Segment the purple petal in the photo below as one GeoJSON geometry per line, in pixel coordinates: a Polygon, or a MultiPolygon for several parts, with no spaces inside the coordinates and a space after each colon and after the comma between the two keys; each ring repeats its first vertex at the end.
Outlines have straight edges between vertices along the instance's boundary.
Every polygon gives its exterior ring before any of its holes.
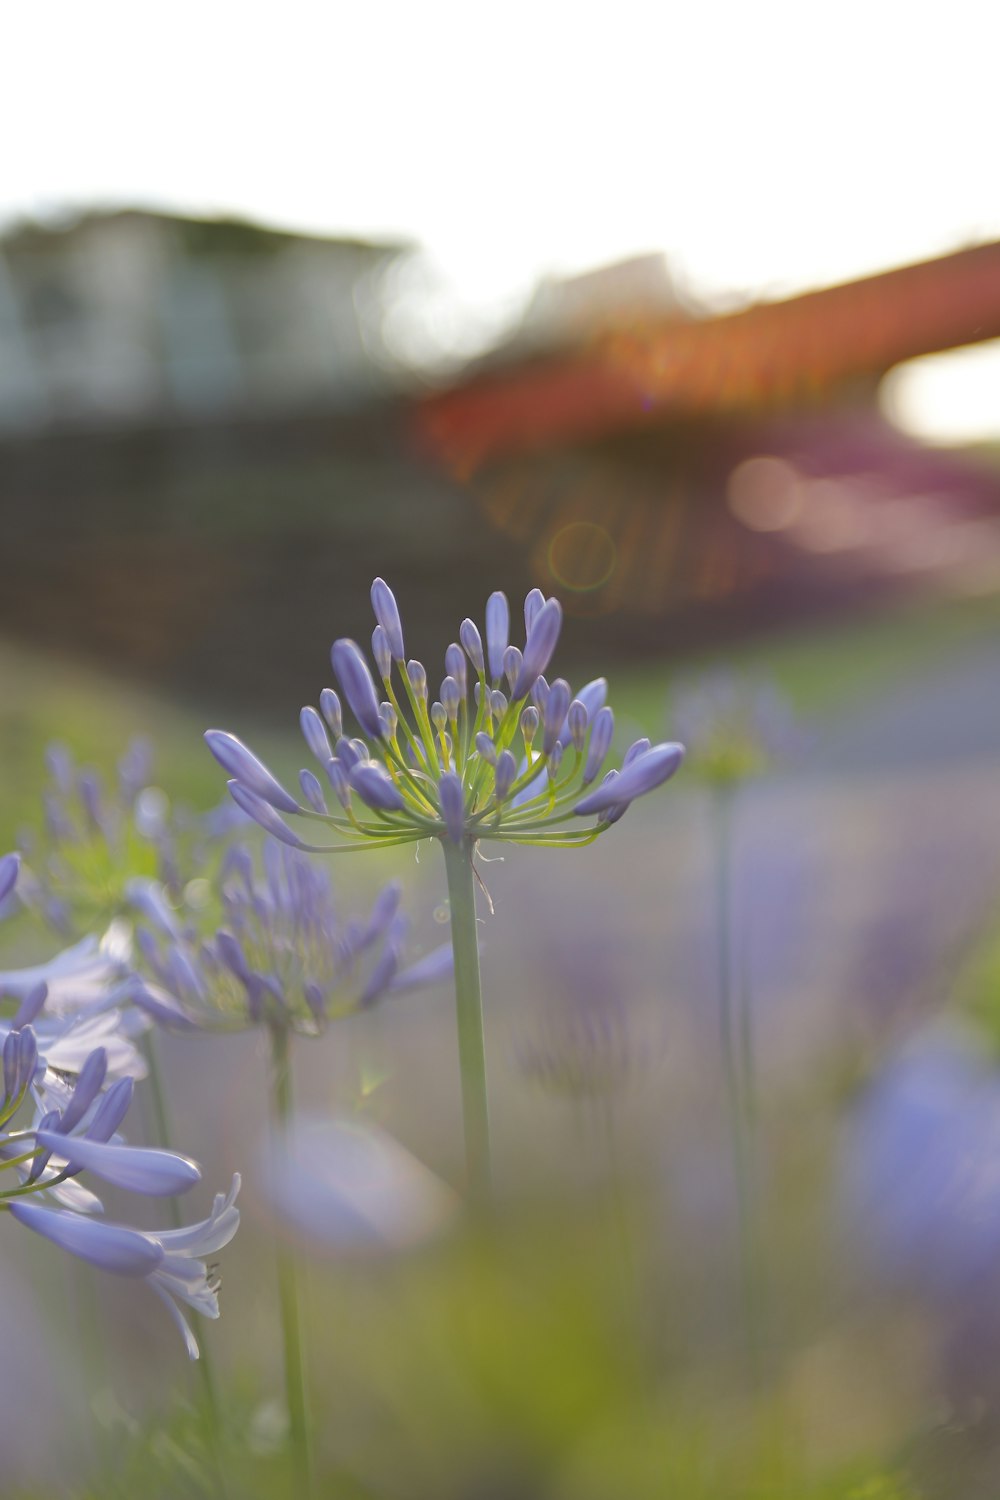
{"type": "Polygon", "coordinates": [[[153,1148],[133,1147],[94,1140],[87,1137],[66,1137],[56,1131],[38,1131],[36,1135],[38,1142],[59,1157],[65,1158],[72,1167],[88,1171],[115,1186],[150,1196],[173,1196],[187,1190],[200,1181],[201,1173],[195,1162],[178,1154],[153,1148]]]}
{"type": "Polygon", "coordinates": [[[684,755],[683,746],[673,743],[664,743],[654,747],[634,759],[609,786],[607,782],[591,793],[575,806],[574,812],[582,816],[622,806],[662,784],[674,774],[682,762],[684,755]]]}
{"type": "Polygon", "coordinates": [[[309,848],[285,823],[270,804],[253,792],[239,781],[231,781],[226,784],[230,793],[237,805],[269,833],[280,841],[294,848],[302,850],[309,848]]]}
{"type": "Polygon", "coordinates": [[[589,748],[582,781],[587,786],[597,775],[609,751],[614,734],[614,717],[611,708],[603,705],[598,711],[593,719],[589,748]]]}
{"type": "Polygon", "coordinates": [[[401,992],[439,983],[451,978],[454,972],[454,956],[451,944],[446,943],[433,950],[421,959],[396,973],[386,988],[388,992],[401,992]]]}
{"type": "Polygon", "coordinates": [[[367,734],[375,738],[381,738],[382,726],[378,699],[370,670],[360,649],[352,639],[342,638],[334,642],[331,653],[333,669],[349,704],[358,722],[367,734]]]}
{"type": "Polygon", "coordinates": [[[29,1202],[11,1201],[9,1211],[18,1221],[74,1255],[108,1272],[139,1277],[150,1275],[163,1260],[164,1250],[159,1243],[130,1228],[106,1223],[101,1220],[69,1212],[50,1209],[29,1202]]]}
{"type": "Polygon", "coordinates": [[[290,794],[240,740],[227,732],[211,729],[203,736],[211,752],[229,775],[265,802],[282,811],[297,812],[298,805],[290,794]]]}
{"type": "MultiPolygon", "coordinates": [[[[93,1117],[87,1129],[87,1137],[92,1141],[108,1141],[118,1128],[128,1113],[134,1090],[134,1080],[130,1077],[117,1080],[106,1092],[99,1101],[93,1117]]],[[[39,1128],[46,1128],[43,1123],[39,1128]]]]}
{"type": "Polygon", "coordinates": [[[20,855],[16,853],[11,853],[0,858],[0,902],[3,902],[13,889],[18,877],[20,866],[20,855]]]}
{"type": "Polygon", "coordinates": [[[64,1134],[73,1130],[81,1121],[103,1086],[107,1072],[108,1059],[106,1051],[102,1046],[90,1053],[79,1074],[72,1096],[63,1112],[57,1128],[58,1132],[64,1134]]]}
{"type": "Polygon", "coordinates": [[[361,940],[362,946],[366,946],[383,935],[397,914],[400,904],[402,892],[401,884],[394,880],[387,884],[377,896],[361,940]]]}
{"type": "Polygon", "coordinates": [[[48,997],[48,986],[45,981],[41,981],[32,987],[28,991],[11,1023],[14,1029],[20,1029],[33,1023],[42,1009],[48,997]]]}
{"type": "Polygon", "coordinates": [[[389,941],[383,948],[359,997],[358,1003],[361,1008],[369,1006],[383,993],[397,971],[399,964],[399,951],[396,942],[389,941]]]}
{"type": "Polygon", "coordinates": [[[623,758],[622,767],[623,770],[627,767],[635,760],[649,751],[651,747],[651,743],[648,737],[642,737],[633,743],[626,752],[623,758]]]}

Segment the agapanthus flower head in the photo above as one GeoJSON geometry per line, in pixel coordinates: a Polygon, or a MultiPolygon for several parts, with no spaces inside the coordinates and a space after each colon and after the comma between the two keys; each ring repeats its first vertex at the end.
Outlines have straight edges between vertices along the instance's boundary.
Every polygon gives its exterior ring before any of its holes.
{"type": "Polygon", "coordinates": [[[681,744],[636,742],[621,772],[610,771],[599,781],[615,730],[604,679],[597,679],[575,693],[564,679],[545,680],[562,629],[560,603],[533,590],[525,603],[526,636],[523,647],[510,643],[511,614],[504,594],[491,594],[485,612],[485,642],[475,622],[467,618],[445,653],[443,678],[435,698],[423,663],[404,660],[402,624],[392,591],[378,578],[371,589],[376,621],[372,650],[380,687],[358,643],[343,637],[332,645],[332,663],[341,693],[363,736],[351,739],[344,732],[341,697],[330,688],[322,691],[320,709],[304,708],[301,729],[320,772],[301,772],[299,796],[292,793],[235,736],[217,729],[205,734],[210,750],[230,775],[229,789],[236,803],[279,841],[298,849],[342,851],[368,846],[384,847],[432,837],[458,844],[490,840],[566,846],[588,843],[619,819],[633,800],[663,783],[679,768],[684,752],[681,744]],[[307,820],[319,829],[314,837],[285,819],[307,820]],[[592,817],[597,821],[582,829],[578,820],[592,817]]]}
{"type": "Polygon", "coordinates": [[[626,1006],[616,997],[608,995],[549,1006],[539,1015],[531,1032],[521,1037],[516,1048],[516,1060],[521,1072],[545,1092],[567,1098],[605,1098],[619,1092],[633,1079],[644,1052],[637,1044],[626,1006]]]}
{"type": "Polygon", "coordinates": [[[134,739],[127,747],[109,784],[92,769],[77,766],[67,747],[53,743],[45,754],[50,779],[43,795],[44,832],[25,832],[23,844],[29,869],[23,885],[23,897],[60,931],[77,934],[102,925],[127,909],[126,882],[136,876],[154,877],[169,884],[177,881],[176,832],[168,797],[153,781],[153,749],[146,739],[134,739]]]}
{"type": "Polygon", "coordinates": [[[765,773],[795,752],[802,739],[789,701],[773,684],[719,671],[679,687],[673,699],[673,718],[685,740],[694,772],[716,785],[733,785],[765,773]]]}
{"type": "MultiPolygon", "coordinates": [[[[99,956],[88,948],[82,955],[85,970],[72,958],[75,950],[33,970],[13,970],[0,977],[0,1003],[14,1013],[0,1018],[0,1207],[25,1226],[107,1271],[146,1278],[166,1303],[184,1335],[189,1354],[196,1359],[198,1348],[175,1302],[177,1297],[210,1316],[218,1316],[217,1287],[195,1255],[229,1241],[240,1219],[232,1205],[238,1181],[228,1199],[218,1198],[210,1222],[153,1236],[90,1216],[104,1211],[99,1196],[80,1180],[82,1173],[120,1189],[155,1197],[171,1197],[187,1191],[201,1179],[197,1163],[172,1151],[128,1145],[119,1133],[132,1101],[134,1080],[145,1074],[145,1065],[126,1029],[122,1012],[103,1003],[106,976],[99,956]],[[85,1002],[78,1013],[68,1007],[76,984],[85,1002]],[[53,990],[62,986],[63,1008],[50,1013],[53,990]]],[[[19,857],[0,857],[0,901],[13,891],[20,873],[19,857]]]]}
{"type": "MultiPolygon", "coordinates": [[[[5,1044],[10,1032],[31,1026],[41,1050],[50,1061],[50,1070],[41,1076],[51,1083],[62,1075],[71,1076],[96,1047],[105,1049],[110,1077],[144,1078],[147,1068],[135,1041],[149,1021],[129,1007],[136,982],[128,966],[128,945],[125,932],[111,929],[102,942],[90,937],[46,961],[0,972],[0,1046],[5,1044]]],[[[15,894],[24,873],[19,854],[9,854],[0,858],[0,901],[15,894]]]]}
{"type": "Polygon", "coordinates": [[[163,904],[147,906],[148,923],[138,932],[138,945],[150,980],[138,991],[137,1003],[168,1027],[226,1030],[261,1024],[316,1035],[329,1020],[369,1006],[385,995],[450,976],[452,963],[450,944],[435,950],[416,965],[404,965],[408,924],[400,909],[401,888],[394,881],[382,889],[366,917],[345,917],[338,908],[327,872],[295,851],[268,842],[258,862],[247,846],[233,845],[223,863],[218,886],[223,925],[204,941],[183,927],[163,904]]]}

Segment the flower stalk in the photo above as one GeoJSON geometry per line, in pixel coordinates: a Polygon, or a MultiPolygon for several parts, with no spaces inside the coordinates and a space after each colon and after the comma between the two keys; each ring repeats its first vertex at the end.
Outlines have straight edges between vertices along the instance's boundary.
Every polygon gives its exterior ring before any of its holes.
{"type": "Polygon", "coordinates": [[[460,844],[443,841],[449,899],[455,982],[457,1027],[468,1182],[471,1196],[480,1202],[487,1201],[491,1190],[492,1172],[483,1014],[475,900],[473,857],[474,845],[467,839],[460,844]]]}
{"type": "MultiPolygon", "coordinates": [[[[312,1477],[311,1437],[308,1414],[297,1268],[293,1251],[279,1241],[277,1248],[277,1280],[284,1352],[284,1369],[290,1440],[298,1493],[307,1499],[313,1494],[312,1477]]],[[[292,1083],[288,1028],[276,1025],[270,1028],[270,1091],[272,1136],[277,1156],[283,1152],[292,1109],[292,1083]]]]}

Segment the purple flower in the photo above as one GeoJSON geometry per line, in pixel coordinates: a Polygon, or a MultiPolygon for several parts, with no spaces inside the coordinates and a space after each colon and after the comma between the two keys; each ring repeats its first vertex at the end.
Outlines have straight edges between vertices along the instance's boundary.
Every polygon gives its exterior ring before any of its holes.
{"type": "Polygon", "coordinates": [[[387,993],[436,981],[434,972],[422,981],[420,966],[410,969],[403,965],[407,924],[400,912],[400,887],[395,881],[382,888],[366,918],[346,917],[339,911],[327,873],[313,861],[275,845],[266,845],[260,874],[249,852],[235,846],[223,866],[217,892],[223,916],[219,930],[203,943],[170,925],[153,922],[143,933],[142,949],[146,978],[136,1003],[167,1029],[231,1030],[262,1024],[317,1036],[331,1020],[370,1005],[387,993]]]}
{"type": "MultiPolygon", "coordinates": [[[[549,684],[544,675],[559,639],[562,617],[560,604],[534,590],[525,602],[526,636],[523,650],[510,642],[510,611],[505,595],[494,591],[486,606],[486,657],[478,626],[468,617],[459,630],[461,645],[448,645],[439,701],[429,702],[427,674],[421,662],[402,660],[403,632],[394,597],[383,580],[376,580],[372,597],[376,614],[375,651],[388,699],[379,704],[369,666],[353,641],[341,637],[332,647],[335,671],[366,738],[336,738],[332,757],[320,715],[305,709],[302,726],[306,739],[332,784],[339,804],[328,806],[313,772],[299,774],[303,800],[295,815],[324,824],[328,841],[307,842],[279,817],[273,777],[255,760],[229,789],[242,807],[279,841],[308,851],[343,852],[366,840],[382,848],[432,837],[471,845],[494,838],[565,847],[590,842],[618,820],[631,800],[663,783],[678,767],[682,752],[677,745],[652,747],[637,741],[621,774],[584,796],[609,755],[614,728],[603,677],[588,683],[575,695],[564,678],[549,684]],[[592,812],[601,815],[591,830],[565,825],[592,812]],[[399,676],[406,692],[396,697],[392,676],[399,676]],[[475,674],[470,702],[467,657],[475,674]]],[[[331,727],[339,716],[330,703],[320,698],[324,716],[331,727]]]]}
{"type": "Polygon", "coordinates": [[[197,1343],[179,1305],[182,1301],[203,1316],[214,1319],[219,1317],[218,1291],[219,1283],[205,1261],[231,1242],[239,1226],[240,1215],[235,1205],[241,1182],[237,1174],[227,1195],[216,1195],[209,1218],[190,1226],[154,1231],[142,1231],[64,1210],[48,1209],[26,1199],[12,1201],[9,1211],[20,1223],[70,1253],[109,1273],[144,1279],[166,1305],[185,1342],[190,1359],[200,1357],[197,1343]]]}

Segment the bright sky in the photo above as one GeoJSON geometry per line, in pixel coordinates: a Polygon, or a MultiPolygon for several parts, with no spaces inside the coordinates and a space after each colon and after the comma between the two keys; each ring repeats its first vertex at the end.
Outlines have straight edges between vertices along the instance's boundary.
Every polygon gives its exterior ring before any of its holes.
{"type": "Polygon", "coordinates": [[[922,7],[911,0],[847,0],[835,7],[803,5],[800,0],[664,3],[510,0],[495,6],[460,0],[287,0],[266,8],[222,0],[138,6],[131,0],[51,0],[4,8],[4,76],[0,99],[0,218],[65,204],[138,202],[209,212],[228,212],[320,232],[412,237],[427,247],[466,304],[487,311],[523,294],[541,273],[574,271],[640,251],[663,248],[687,283],[702,294],[767,293],[827,283],[1000,235],[996,70],[1000,9],[977,0],[922,7]]]}

